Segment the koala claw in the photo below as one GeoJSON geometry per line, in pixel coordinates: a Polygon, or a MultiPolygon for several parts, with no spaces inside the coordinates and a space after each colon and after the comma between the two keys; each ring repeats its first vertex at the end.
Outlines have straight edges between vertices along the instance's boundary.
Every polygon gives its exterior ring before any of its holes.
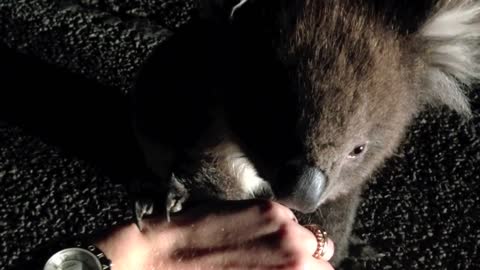
{"type": "Polygon", "coordinates": [[[144,216],[149,215],[153,213],[153,202],[148,200],[138,200],[136,201],[135,202],[135,208],[136,224],[139,230],[143,231],[144,226],[143,219],[144,216]]]}
{"type": "Polygon", "coordinates": [[[230,15],[230,19],[233,19],[235,11],[245,4],[248,0],[242,0],[234,6],[231,11],[230,15]]]}
{"type": "Polygon", "coordinates": [[[173,174],[172,174],[169,191],[167,196],[165,205],[166,209],[166,214],[167,222],[170,222],[170,214],[175,213],[181,211],[183,207],[183,203],[188,199],[189,195],[187,190],[183,184],[179,182],[178,178],[173,174]]]}

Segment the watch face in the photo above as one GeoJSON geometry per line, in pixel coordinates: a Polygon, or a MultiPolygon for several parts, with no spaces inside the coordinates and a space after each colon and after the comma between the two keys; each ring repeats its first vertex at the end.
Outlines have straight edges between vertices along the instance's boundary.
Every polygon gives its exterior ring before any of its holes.
{"type": "Polygon", "coordinates": [[[51,257],[44,266],[44,270],[98,270],[102,269],[100,262],[95,255],[87,250],[80,248],[68,248],[70,249],[65,249],[58,252],[51,257]]]}

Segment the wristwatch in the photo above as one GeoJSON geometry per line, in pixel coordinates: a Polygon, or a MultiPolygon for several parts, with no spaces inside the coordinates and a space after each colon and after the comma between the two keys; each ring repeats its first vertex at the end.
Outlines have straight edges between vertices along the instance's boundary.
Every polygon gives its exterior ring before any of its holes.
{"type": "Polygon", "coordinates": [[[92,244],[83,242],[80,240],[75,240],[73,244],[58,251],[51,256],[45,264],[43,270],[111,270],[111,262],[99,248],[92,244]]]}

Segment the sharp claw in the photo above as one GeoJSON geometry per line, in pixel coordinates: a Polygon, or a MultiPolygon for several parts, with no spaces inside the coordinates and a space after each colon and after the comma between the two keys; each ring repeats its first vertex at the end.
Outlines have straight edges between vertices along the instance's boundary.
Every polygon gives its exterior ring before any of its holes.
{"type": "Polygon", "coordinates": [[[248,0],[240,0],[232,9],[230,15],[230,20],[232,20],[234,16],[235,11],[245,4],[248,0]]]}
{"type": "Polygon", "coordinates": [[[168,200],[167,198],[167,203],[165,211],[166,215],[166,219],[169,224],[171,220],[170,215],[171,209],[168,204],[169,204],[168,200]]]}
{"type": "Polygon", "coordinates": [[[170,216],[172,214],[182,210],[184,202],[188,199],[189,195],[187,190],[185,187],[173,173],[169,181],[151,181],[156,178],[142,178],[142,181],[134,181],[130,187],[130,190],[134,197],[134,206],[135,222],[139,230],[143,231],[145,227],[145,223],[143,220],[145,216],[152,215],[159,201],[155,200],[154,198],[162,197],[166,190],[168,191],[165,202],[166,218],[169,223],[171,221],[170,216]],[[160,183],[168,183],[168,187],[160,183]]]}
{"type": "Polygon", "coordinates": [[[178,179],[174,174],[172,174],[169,191],[167,195],[165,207],[166,207],[166,216],[167,222],[170,222],[170,214],[178,212],[182,210],[182,206],[189,196],[187,189],[185,187],[178,179]]]}
{"type": "Polygon", "coordinates": [[[147,216],[153,214],[154,208],[155,203],[157,202],[155,198],[160,197],[164,194],[166,187],[161,185],[163,183],[157,177],[147,172],[143,173],[140,178],[133,179],[133,181],[129,183],[128,189],[134,203],[133,207],[133,211],[135,216],[135,222],[140,231],[143,231],[145,223],[143,220],[147,216]]]}
{"type": "Polygon", "coordinates": [[[142,201],[139,200],[135,201],[135,210],[136,220],[136,224],[140,231],[143,231],[144,228],[144,224],[143,220],[144,216],[149,215],[153,213],[153,202],[149,201],[142,201]]]}

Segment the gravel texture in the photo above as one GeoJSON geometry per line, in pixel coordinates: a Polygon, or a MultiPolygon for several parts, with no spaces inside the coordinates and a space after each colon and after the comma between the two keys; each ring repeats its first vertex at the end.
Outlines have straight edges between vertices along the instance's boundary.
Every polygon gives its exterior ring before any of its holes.
{"type": "Polygon", "coordinates": [[[118,87],[126,91],[132,88],[132,82],[141,65],[155,47],[171,35],[171,30],[183,25],[189,18],[189,11],[193,8],[192,1],[164,0],[143,1],[139,0],[132,1],[90,0],[73,1],[67,0],[50,1],[46,0],[1,0],[0,5],[0,41],[10,47],[38,57],[47,62],[52,63],[100,82],[106,85],[118,87]]]}
{"type": "Polygon", "coordinates": [[[70,157],[57,148],[48,145],[36,138],[27,135],[17,127],[0,127],[0,181],[1,185],[0,208],[0,235],[1,239],[0,248],[1,269],[17,261],[31,260],[32,251],[50,241],[60,239],[66,236],[78,235],[95,232],[125,221],[131,220],[132,214],[130,210],[126,193],[122,186],[111,182],[107,177],[100,174],[90,165],[83,161],[70,157]]]}

